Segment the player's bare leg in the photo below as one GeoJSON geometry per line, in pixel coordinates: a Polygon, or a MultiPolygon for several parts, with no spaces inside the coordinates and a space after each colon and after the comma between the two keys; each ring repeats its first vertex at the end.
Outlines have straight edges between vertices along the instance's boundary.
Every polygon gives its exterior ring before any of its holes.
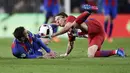
{"type": "Polygon", "coordinates": [[[98,46],[97,45],[93,45],[89,47],[88,50],[88,57],[91,58],[95,57],[95,54],[98,48],[98,46]]]}
{"type": "Polygon", "coordinates": [[[80,29],[86,32],[88,32],[88,28],[87,24],[83,22],[80,26],[80,29]]]}
{"type": "Polygon", "coordinates": [[[83,23],[79,25],[78,23],[74,22],[74,27],[82,30],[83,31],[88,32],[88,28],[87,24],[83,22],[83,23]]]}

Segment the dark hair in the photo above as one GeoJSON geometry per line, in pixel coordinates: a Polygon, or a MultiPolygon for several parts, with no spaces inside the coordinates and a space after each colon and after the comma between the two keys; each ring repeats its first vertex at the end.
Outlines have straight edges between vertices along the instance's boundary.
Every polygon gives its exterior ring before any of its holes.
{"type": "Polygon", "coordinates": [[[66,13],[62,12],[56,15],[57,16],[69,17],[68,16],[66,13]]]}
{"type": "Polygon", "coordinates": [[[21,38],[24,37],[23,31],[24,33],[25,28],[20,26],[21,27],[17,27],[14,31],[13,33],[14,37],[20,41],[21,41],[21,38]]]}

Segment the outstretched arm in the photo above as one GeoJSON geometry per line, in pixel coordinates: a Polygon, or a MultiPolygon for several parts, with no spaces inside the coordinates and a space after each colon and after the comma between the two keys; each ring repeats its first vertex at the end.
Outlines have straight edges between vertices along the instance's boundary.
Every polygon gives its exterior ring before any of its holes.
{"type": "Polygon", "coordinates": [[[69,22],[58,32],[53,34],[52,37],[53,37],[64,34],[64,33],[68,32],[71,27],[73,26],[71,22],[69,22]]]}
{"type": "Polygon", "coordinates": [[[37,44],[38,42],[40,46],[41,45],[42,48],[48,53],[51,58],[55,58],[56,57],[56,53],[54,52],[42,42],[40,38],[36,38],[37,44]]]}
{"type": "Polygon", "coordinates": [[[41,40],[40,38],[36,38],[37,43],[48,53],[50,53],[51,49],[44,44],[41,40]]]}

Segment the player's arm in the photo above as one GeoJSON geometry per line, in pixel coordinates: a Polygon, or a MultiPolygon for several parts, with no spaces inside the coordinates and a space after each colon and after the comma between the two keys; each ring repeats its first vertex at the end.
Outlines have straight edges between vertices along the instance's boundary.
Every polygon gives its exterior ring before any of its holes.
{"type": "Polygon", "coordinates": [[[42,41],[40,38],[35,38],[36,42],[48,53],[50,53],[51,49],[46,46],[42,41]]]}
{"type": "Polygon", "coordinates": [[[73,49],[74,45],[74,41],[69,41],[67,46],[66,53],[64,54],[59,55],[62,56],[64,57],[69,55],[73,49]]]}
{"type": "Polygon", "coordinates": [[[68,55],[70,54],[74,46],[74,41],[69,41],[68,44],[66,52],[67,56],[68,55]]]}
{"type": "Polygon", "coordinates": [[[52,37],[53,37],[64,34],[65,33],[68,31],[69,31],[69,29],[73,26],[71,22],[69,22],[58,32],[53,34],[52,37]]]}
{"type": "Polygon", "coordinates": [[[43,43],[41,39],[35,36],[34,34],[30,33],[31,37],[32,35],[33,41],[34,41],[38,43],[47,53],[50,53],[51,51],[51,49],[49,48],[43,43]]]}
{"type": "Polygon", "coordinates": [[[62,28],[64,29],[62,29],[58,32],[52,35],[52,37],[53,37],[66,33],[68,30],[69,32],[69,30],[73,25],[72,24],[76,18],[73,16],[68,16],[66,20],[66,23],[64,27],[62,28]]]}
{"type": "Polygon", "coordinates": [[[73,17],[71,17],[67,19],[71,21],[67,21],[67,25],[66,23],[65,28],[64,26],[62,30],[58,32],[53,35],[52,36],[52,37],[60,35],[66,33],[72,26],[76,26],[77,28],[78,24],[84,23],[83,22],[89,17],[90,13],[86,11],[84,12],[77,17],[76,19],[73,17]],[[73,20],[70,19],[72,18],[73,20]],[[75,21],[74,22],[74,20],[75,20],[75,21]]]}
{"type": "Polygon", "coordinates": [[[42,42],[40,38],[35,38],[36,42],[48,53],[51,57],[55,58],[56,54],[55,56],[55,52],[54,52],[42,42]]]}
{"type": "Polygon", "coordinates": [[[65,54],[61,54],[60,56],[68,56],[70,54],[74,47],[74,42],[76,38],[77,37],[73,36],[72,29],[69,33],[68,31],[68,37],[69,39],[67,47],[66,52],[65,54]]]}

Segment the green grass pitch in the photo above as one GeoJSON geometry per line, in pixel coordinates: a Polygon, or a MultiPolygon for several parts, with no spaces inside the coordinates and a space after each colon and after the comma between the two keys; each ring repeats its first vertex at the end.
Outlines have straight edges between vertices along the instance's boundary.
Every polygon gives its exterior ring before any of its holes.
{"type": "MultiPolygon", "coordinates": [[[[106,40],[102,47],[103,50],[114,49],[115,49],[119,47],[124,47],[127,55],[129,55],[125,58],[122,58],[117,56],[113,56],[105,58],[87,58],[87,44],[88,44],[86,39],[77,39],[75,43],[75,46],[69,57],[64,58],[48,59],[16,59],[16,58],[12,56],[11,52],[11,48],[10,48],[12,41],[12,39],[2,38],[4,39],[0,39],[0,73],[130,73],[130,38],[120,38],[114,39],[114,42],[112,43],[108,43],[106,40]]],[[[56,51],[56,52],[60,53],[64,53],[66,49],[67,43],[67,39],[61,39],[61,42],[59,43],[53,43],[49,44],[49,47],[56,51]]]]}

